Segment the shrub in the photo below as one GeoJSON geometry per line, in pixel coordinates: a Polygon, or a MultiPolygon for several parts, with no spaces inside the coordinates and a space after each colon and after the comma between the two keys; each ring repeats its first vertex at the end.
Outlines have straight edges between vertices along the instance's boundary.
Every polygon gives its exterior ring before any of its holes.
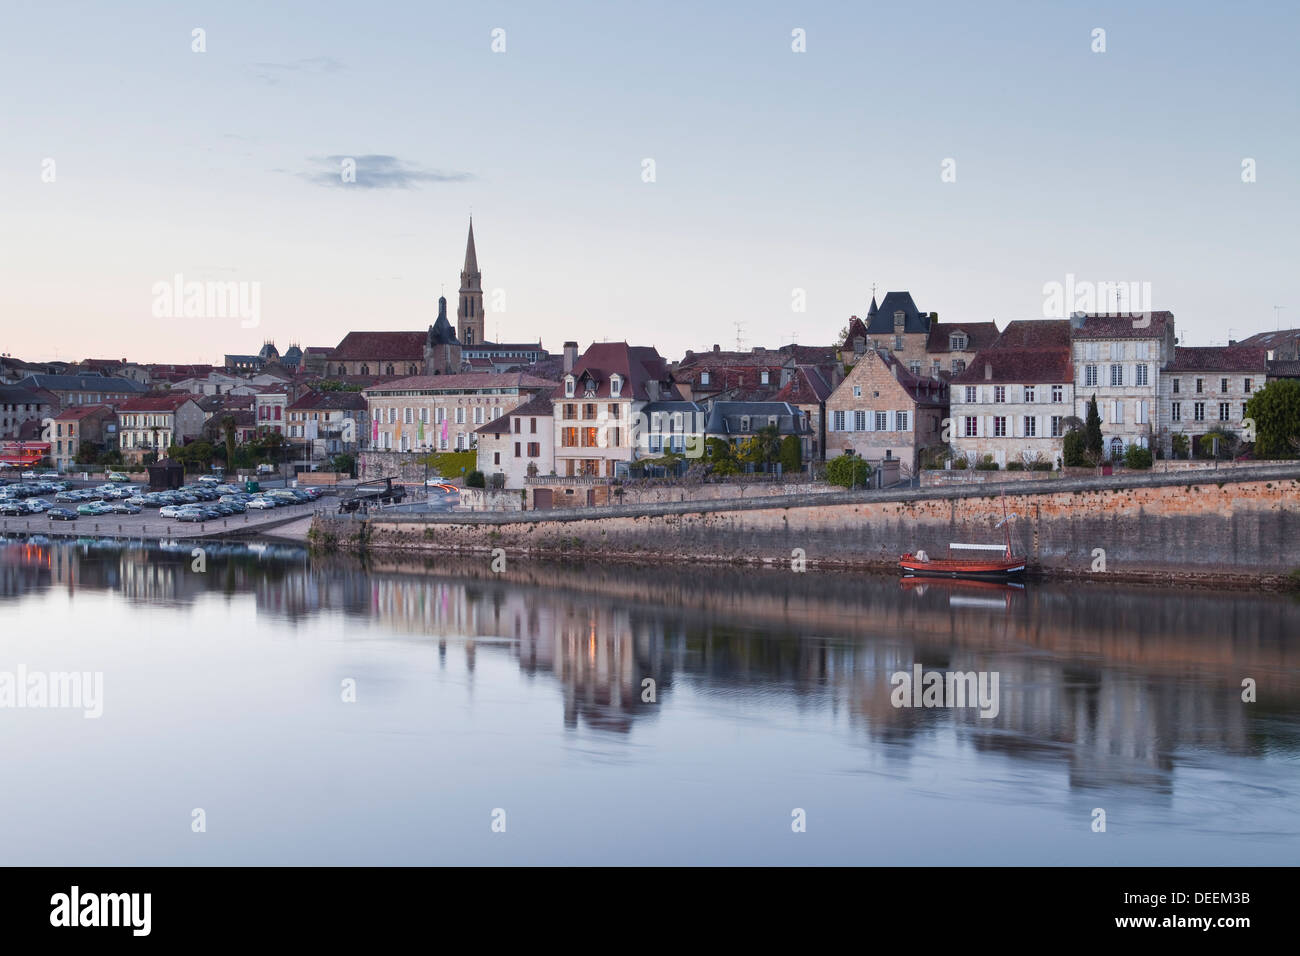
{"type": "Polygon", "coordinates": [[[953,468],[957,470],[966,470],[970,464],[965,456],[959,457],[953,459],[953,468]]]}
{"type": "Polygon", "coordinates": [[[1069,467],[1083,467],[1087,465],[1086,453],[1086,436],[1084,431],[1076,429],[1068,432],[1063,438],[1063,465],[1069,467]]]}
{"type": "Polygon", "coordinates": [[[786,435],[781,442],[779,458],[783,472],[799,472],[802,467],[801,444],[799,437],[795,435],[786,435]]]}
{"type": "Polygon", "coordinates": [[[468,473],[466,480],[466,486],[476,488],[486,488],[485,476],[481,471],[475,470],[468,473]]]}
{"type": "Polygon", "coordinates": [[[1011,471],[1025,471],[1025,466],[1021,461],[1012,461],[1007,463],[1006,470],[1011,471]]]}
{"type": "Polygon", "coordinates": [[[871,473],[871,466],[859,456],[842,455],[827,462],[826,469],[826,477],[829,482],[844,487],[862,487],[866,485],[871,473]]]}
{"type": "Polygon", "coordinates": [[[1125,463],[1128,468],[1133,469],[1148,469],[1152,467],[1153,456],[1150,450],[1134,444],[1129,446],[1125,454],[1125,463]]]}
{"type": "Polygon", "coordinates": [[[997,471],[1000,467],[991,454],[986,454],[975,466],[975,470],[988,471],[997,471]]]}
{"type": "Polygon", "coordinates": [[[1036,461],[1031,466],[1031,471],[1043,471],[1048,472],[1053,471],[1053,463],[1050,461],[1036,461]]]}

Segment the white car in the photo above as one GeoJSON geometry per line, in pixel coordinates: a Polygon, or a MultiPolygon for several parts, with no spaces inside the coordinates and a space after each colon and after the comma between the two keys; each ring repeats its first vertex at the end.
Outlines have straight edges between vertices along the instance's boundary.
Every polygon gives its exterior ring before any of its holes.
{"type": "Polygon", "coordinates": [[[26,506],[30,512],[37,513],[43,512],[47,510],[51,507],[50,503],[44,499],[40,498],[30,498],[25,501],[26,506]]]}
{"type": "Polygon", "coordinates": [[[174,518],[181,509],[187,506],[181,505],[165,505],[160,508],[159,513],[160,517],[169,518],[174,518]]]}
{"type": "Polygon", "coordinates": [[[119,472],[109,472],[106,476],[110,482],[115,482],[119,483],[124,482],[129,482],[130,478],[127,474],[119,472]]]}
{"type": "Polygon", "coordinates": [[[210,485],[218,485],[222,483],[222,479],[212,475],[206,475],[198,477],[197,481],[199,484],[210,485]]]}
{"type": "Polygon", "coordinates": [[[245,503],[247,509],[270,510],[276,507],[275,502],[259,497],[253,497],[245,503]]]}

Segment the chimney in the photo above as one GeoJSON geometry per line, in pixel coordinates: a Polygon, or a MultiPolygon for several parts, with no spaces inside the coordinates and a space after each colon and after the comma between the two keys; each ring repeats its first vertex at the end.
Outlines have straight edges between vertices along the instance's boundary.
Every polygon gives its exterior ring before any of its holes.
{"type": "Polygon", "coordinates": [[[578,346],[576,341],[566,341],[563,346],[563,370],[566,374],[571,372],[577,360],[578,354],[578,346]]]}
{"type": "Polygon", "coordinates": [[[899,378],[899,370],[900,366],[896,363],[891,363],[891,369],[892,373],[896,380],[899,378]]]}
{"type": "Polygon", "coordinates": [[[712,350],[715,354],[720,352],[720,347],[718,344],[714,344],[712,350]]]}
{"type": "Polygon", "coordinates": [[[985,377],[986,381],[991,381],[993,374],[991,363],[985,362],[985,377]]]}
{"type": "Polygon", "coordinates": [[[1234,347],[1239,343],[1235,340],[1229,339],[1228,344],[1229,347],[1234,347]]]}
{"type": "Polygon", "coordinates": [[[1070,321],[1071,330],[1082,328],[1087,314],[1083,312],[1075,312],[1071,314],[1070,321]]]}

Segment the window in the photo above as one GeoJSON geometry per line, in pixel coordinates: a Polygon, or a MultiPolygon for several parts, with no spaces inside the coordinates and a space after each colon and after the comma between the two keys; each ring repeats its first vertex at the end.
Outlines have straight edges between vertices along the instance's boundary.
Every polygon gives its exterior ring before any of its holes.
{"type": "Polygon", "coordinates": [[[513,418],[513,432],[516,434],[520,433],[522,425],[521,419],[517,418],[513,418]]]}
{"type": "Polygon", "coordinates": [[[1198,395],[1203,393],[1203,384],[1205,380],[1198,378],[1195,381],[1195,391],[1198,395]]]}
{"type": "Polygon", "coordinates": [[[1221,394],[1226,394],[1229,390],[1229,378],[1221,378],[1221,386],[1220,390],[1221,394]]]}
{"type": "Polygon", "coordinates": [[[903,336],[897,334],[894,338],[894,351],[901,351],[904,347],[903,336]]]}
{"type": "Polygon", "coordinates": [[[1180,388],[1181,380],[1176,378],[1172,379],[1172,394],[1180,394],[1180,388]]]}
{"type": "Polygon", "coordinates": [[[620,404],[612,403],[607,406],[607,413],[609,418],[617,420],[620,416],[620,404]]]}
{"type": "Polygon", "coordinates": [[[1029,403],[1034,403],[1036,400],[1036,387],[1031,385],[1024,387],[1024,402],[1029,403]]]}
{"type": "Polygon", "coordinates": [[[1094,361],[1099,359],[1099,347],[1098,343],[1092,342],[1084,344],[1084,359],[1094,361]]]}
{"type": "Polygon", "coordinates": [[[1004,416],[995,416],[993,419],[994,437],[1006,437],[1007,432],[1006,428],[1007,418],[1004,416]]]}
{"type": "Polygon", "coordinates": [[[875,414],[875,431],[884,431],[888,430],[888,413],[883,411],[877,411],[875,414]]]}
{"type": "Polygon", "coordinates": [[[465,407],[457,407],[455,410],[455,424],[460,425],[464,425],[466,420],[465,415],[465,407]]]}
{"type": "Polygon", "coordinates": [[[740,430],[742,433],[746,433],[750,432],[750,420],[749,416],[740,416],[740,430]]]}
{"type": "MultiPolygon", "coordinates": [[[[565,397],[573,397],[575,393],[575,379],[571,376],[567,376],[565,380],[565,397]]],[[[704,377],[707,379],[707,372],[704,377]]]]}
{"type": "Polygon", "coordinates": [[[598,438],[598,427],[591,426],[581,429],[582,435],[582,443],[583,447],[599,447],[598,438]]]}
{"type": "Polygon", "coordinates": [[[1230,403],[1226,402],[1221,402],[1219,405],[1219,422],[1228,422],[1230,419],[1230,403]]]}
{"type": "Polygon", "coordinates": [[[834,411],[832,417],[832,431],[845,431],[845,411],[834,411]]]}
{"type": "Polygon", "coordinates": [[[978,418],[974,416],[964,416],[963,431],[964,437],[978,437],[978,418]]]}
{"type": "Polygon", "coordinates": [[[1181,402],[1171,402],[1171,422],[1181,422],[1181,402]]]}
{"type": "Polygon", "coordinates": [[[597,405],[594,403],[587,403],[583,405],[583,420],[597,420],[597,405]]]}
{"type": "Polygon", "coordinates": [[[953,359],[951,363],[951,371],[955,374],[962,372],[966,369],[966,361],[961,359],[953,359]]]}
{"type": "Polygon", "coordinates": [[[536,442],[529,442],[527,445],[527,455],[531,458],[536,458],[540,456],[540,443],[536,442]]]}
{"type": "Polygon", "coordinates": [[[1006,403],[1006,386],[994,386],[994,403],[1006,403]]]}
{"type": "Polygon", "coordinates": [[[909,411],[901,410],[895,413],[895,430],[902,432],[909,431],[909,411]]]}
{"type": "Polygon", "coordinates": [[[1113,364],[1110,367],[1110,385],[1116,387],[1123,386],[1123,365],[1113,364]]]}
{"type": "Polygon", "coordinates": [[[855,384],[852,389],[853,395],[856,398],[861,397],[861,386],[855,384]]]}
{"type": "Polygon", "coordinates": [[[707,371],[702,371],[700,374],[700,385],[705,386],[709,385],[710,381],[710,373],[707,371]]]}
{"type": "Polygon", "coordinates": [[[1149,342],[1139,342],[1135,344],[1135,357],[1139,359],[1147,359],[1149,356],[1149,342]]]}
{"type": "Polygon", "coordinates": [[[1243,380],[1244,392],[1248,394],[1252,392],[1252,379],[1248,377],[1243,380]]]}
{"type": "Polygon", "coordinates": [[[1241,406],[1241,415],[1243,420],[1247,417],[1248,413],[1247,411],[1248,403],[1243,402],[1241,406]]]}
{"type": "Polygon", "coordinates": [[[1054,403],[1058,403],[1063,402],[1064,398],[1063,386],[1059,385],[1054,385],[1051,389],[1051,401],[1054,403]]]}
{"type": "Polygon", "coordinates": [[[1037,437],[1037,416],[1025,416],[1023,422],[1023,433],[1024,437],[1037,437]]]}
{"type": "Polygon", "coordinates": [[[964,399],[966,403],[975,403],[978,401],[977,396],[977,388],[974,386],[965,386],[964,391],[964,399]]]}
{"type": "Polygon", "coordinates": [[[950,351],[964,351],[967,347],[967,338],[965,334],[961,332],[950,335],[950,351]]]}
{"type": "Polygon", "coordinates": [[[1063,420],[1062,416],[1051,416],[1051,437],[1056,438],[1062,437],[1063,433],[1063,420]]]}
{"type": "Polygon", "coordinates": [[[575,427],[563,427],[561,434],[561,443],[563,447],[576,447],[578,443],[578,429],[575,427]]]}
{"type": "Polygon", "coordinates": [[[859,431],[867,431],[867,413],[863,410],[854,411],[854,430],[859,431]]]}
{"type": "Polygon", "coordinates": [[[762,370],[760,373],[760,383],[766,385],[770,383],[770,373],[766,370],[762,370]]]}
{"type": "Polygon", "coordinates": [[[533,416],[530,420],[530,434],[537,434],[537,418],[533,416]]]}
{"type": "Polygon", "coordinates": [[[1124,419],[1123,414],[1123,402],[1119,401],[1115,401],[1112,406],[1112,424],[1123,424],[1124,419]]]}
{"type": "Polygon", "coordinates": [[[610,384],[610,393],[612,397],[618,397],[621,393],[622,380],[620,376],[616,375],[611,377],[610,384]]]}
{"type": "Polygon", "coordinates": [[[1148,366],[1145,364],[1138,364],[1135,368],[1135,385],[1140,386],[1148,386],[1148,366]]]}
{"type": "Polygon", "coordinates": [[[500,452],[494,452],[494,457],[493,464],[499,466],[501,462],[500,461],[500,452]]]}
{"type": "MultiPolygon", "coordinates": [[[[514,457],[517,458],[521,457],[521,443],[515,441],[514,446],[514,457]]],[[[497,463],[499,464],[499,460],[497,463]]]]}
{"type": "Polygon", "coordinates": [[[1096,387],[1098,380],[1098,367],[1093,364],[1084,365],[1084,383],[1085,387],[1096,387]]]}
{"type": "Polygon", "coordinates": [[[1136,425],[1148,424],[1148,403],[1144,400],[1138,400],[1136,404],[1136,425]]]}
{"type": "Polygon", "coordinates": [[[1196,402],[1194,405],[1194,420],[1197,422],[1203,422],[1205,419],[1205,402],[1196,402]]]}
{"type": "Polygon", "coordinates": [[[909,371],[915,376],[919,377],[921,370],[921,363],[918,361],[911,361],[909,364],[909,371]]]}

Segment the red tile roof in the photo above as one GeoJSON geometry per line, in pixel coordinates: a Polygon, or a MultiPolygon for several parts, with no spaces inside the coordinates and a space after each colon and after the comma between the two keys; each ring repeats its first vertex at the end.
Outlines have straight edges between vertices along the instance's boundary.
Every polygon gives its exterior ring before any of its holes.
{"type": "MultiPolygon", "coordinates": [[[[653,396],[646,387],[648,382],[660,382],[667,391],[672,383],[666,362],[653,346],[631,346],[624,342],[612,343],[593,343],[581,356],[573,368],[573,373],[580,383],[575,397],[610,398],[609,383],[611,375],[618,374],[625,382],[619,397],[645,401],[669,397],[665,395],[653,396]],[[585,381],[594,385],[594,396],[587,396],[585,381]]],[[[564,398],[564,389],[562,384],[555,389],[555,397],[564,398]]]]}
{"type": "Polygon", "coordinates": [[[442,390],[517,387],[523,389],[541,388],[550,389],[556,386],[557,382],[520,373],[495,373],[486,372],[431,376],[418,376],[394,379],[378,383],[366,389],[366,393],[378,391],[414,391],[432,389],[442,390]]]}
{"type": "Polygon", "coordinates": [[[99,404],[95,405],[88,405],[72,406],[67,408],[54,418],[55,421],[60,421],[79,420],[97,412],[104,411],[104,412],[113,413],[113,409],[108,405],[99,404]]]}
{"type": "Polygon", "coordinates": [[[348,333],[327,358],[331,361],[354,361],[381,360],[416,361],[423,363],[427,332],[393,331],[380,332],[354,331],[348,333]]]}
{"type": "Polygon", "coordinates": [[[117,406],[117,412],[127,412],[174,411],[186,402],[193,401],[194,396],[188,393],[183,393],[171,395],[150,396],[128,399],[117,406]]]}
{"type": "Polygon", "coordinates": [[[1033,349],[1047,349],[1060,348],[1069,349],[1071,341],[1071,328],[1069,320],[1047,319],[1036,320],[1016,320],[1009,322],[1005,330],[988,346],[1000,349],[1012,348],[1033,349]]]}
{"type": "Polygon", "coordinates": [[[1172,361],[1165,368],[1165,372],[1237,372],[1244,373],[1255,372],[1264,373],[1268,362],[1266,349],[1261,347],[1246,347],[1238,345],[1226,347],[1176,347],[1172,361]]]}
{"type": "Polygon", "coordinates": [[[984,383],[1005,384],[1065,384],[1073,381],[1073,368],[1069,346],[1054,348],[990,348],[977,353],[965,370],[950,379],[953,387],[984,383]]]}
{"type": "Polygon", "coordinates": [[[1141,315],[1102,315],[1092,314],[1084,316],[1082,324],[1072,330],[1072,337],[1086,339],[1160,338],[1164,335],[1167,325],[1173,322],[1173,313],[1168,311],[1154,311],[1141,315]]]}
{"type": "Polygon", "coordinates": [[[936,321],[931,324],[926,346],[927,353],[939,352],[944,353],[951,352],[950,337],[955,332],[964,332],[968,338],[967,351],[977,351],[992,344],[999,334],[996,324],[991,321],[962,323],[958,322],[942,322],[936,321]]]}

